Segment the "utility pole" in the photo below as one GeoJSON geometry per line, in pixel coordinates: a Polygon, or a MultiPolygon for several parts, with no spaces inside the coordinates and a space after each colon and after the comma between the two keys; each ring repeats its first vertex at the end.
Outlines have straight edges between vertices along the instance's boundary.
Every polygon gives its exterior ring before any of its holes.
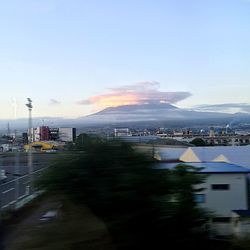
{"type": "Polygon", "coordinates": [[[19,162],[20,153],[18,148],[17,151],[15,153],[15,173],[14,171],[15,175],[14,173],[15,177],[15,196],[16,206],[19,198],[19,177],[20,175],[19,170],[20,160],[19,162]]]}
{"type": "MultiPolygon", "coordinates": [[[[7,137],[11,136],[10,135],[10,125],[8,121],[7,128],[7,137]]],[[[8,137],[8,139],[9,139],[9,138],[8,137]]]]}
{"type": "Polygon", "coordinates": [[[33,174],[32,153],[32,147],[31,145],[33,141],[32,128],[32,107],[33,109],[32,100],[29,98],[27,98],[28,102],[26,105],[28,107],[29,115],[29,123],[28,140],[29,145],[28,150],[28,166],[29,172],[30,186],[30,190],[32,193],[32,187],[31,189],[33,182],[33,174]]]}

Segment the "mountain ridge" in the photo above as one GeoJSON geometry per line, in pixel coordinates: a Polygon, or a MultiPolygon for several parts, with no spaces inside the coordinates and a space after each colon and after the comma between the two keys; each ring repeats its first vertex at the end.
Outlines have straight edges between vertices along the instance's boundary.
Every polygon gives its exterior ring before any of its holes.
{"type": "MultiPolygon", "coordinates": [[[[244,121],[250,122],[250,116],[249,114],[237,112],[233,114],[218,112],[198,111],[180,108],[168,103],[151,103],[147,104],[142,104],[124,105],[116,107],[109,107],[90,115],[73,119],[69,119],[58,117],[39,117],[33,118],[33,127],[36,127],[44,125],[51,127],[86,127],[108,125],[114,124],[119,125],[131,123],[135,125],[139,123],[145,125],[156,124],[163,122],[176,122],[179,124],[185,124],[185,122],[200,123],[202,119],[205,124],[213,121],[213,124],[221,122],[224,118],[225,122],[237,121],[244,121]]],[[[10,124],[11,128],[20,129],[27,129],[28,125],[28,118],[21,118],[14,120],[0,119],[0,131],[7,131],[7,124],[10,124]]]]}
{"type": "Polygon", "coordinates": [[[168,103],[151,103],[149,104],[143,104],[125,105],[114,107],[109,107],[102,110],[93,114],[79,118],[84,121],[89,122],[115,122],[130,121],[128,122],[145,121],[170,120],[200,119],[213,118],[220,118],[231,117],[232,114],[217,112],[204,112],[185,109],[182,109],[168,103]]]}

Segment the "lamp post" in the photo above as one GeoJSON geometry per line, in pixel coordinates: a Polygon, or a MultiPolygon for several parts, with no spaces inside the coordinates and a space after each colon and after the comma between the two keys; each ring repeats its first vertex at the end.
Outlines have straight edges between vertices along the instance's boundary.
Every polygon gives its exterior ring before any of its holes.
{"type": "Polygon", "coordinates": [[[29,143],[33,142],[32,141],[31,135],[32,123],[32,108],[33,108],[32,104],[32,100],[29,98],[27,98],[28,102],[26,105],[28,107],[29,113],[29,143]]]}
{"type": "Polygon", "coordinates": [[[19,197],[19,175],[20,177],[19,169],[20,161],[19,163],[20,152],[19,154],[19,149],[17,149],[17,151],[15,153],[15,173],[14,171],[15,179],[15,198],[16,204],[17,204],[19,197]]]}
{"type": "MultiPolygon", "coordinates": [[[[32,100],[29,98],[27,98],[28,102],[26,105],[28,107],[29,115],[29,123],[28,140],[29,145],[28,150],[28,167],[29,171],[30,187],[32,186],[33,180],[33,171],[32,156],[32,152],[31,143],[33,142],[32,127],[32,107],[33,109],[32,100]]],[[[31,191],[33,190],[28,190],[31,191]]]]}

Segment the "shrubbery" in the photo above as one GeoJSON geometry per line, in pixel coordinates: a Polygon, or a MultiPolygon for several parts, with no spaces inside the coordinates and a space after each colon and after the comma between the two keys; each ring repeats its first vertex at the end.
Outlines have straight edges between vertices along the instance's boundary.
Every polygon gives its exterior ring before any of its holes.
{"type": "Polygon", "coordinates": [[[136,152],[130,145],[119,141],[111,142],[103,141],[95,138],[94,142],[88,137],[89,142],[79,146],[79,140],[77,146],[85,151],[75,152],[57,161],[42,177],[37,184],[41,188],[46,189],[51,192],[57,192],[67,194],[70,199],[77,203],[86,203],[96,215],[103,219],[109,230],[118,249],[166,249],[172,244],[171,249],[192,246],[192,249],[198,249],[206,240],[207,235],[205,230],[206,214],[194,203],[194,185],[203,182],[201,175],[194,174],[197,170],[191,167],[192,171],[186,167],[180,165],[175,170],[161,170],[156,168],[152,159],[141,153],[136,152]]]}

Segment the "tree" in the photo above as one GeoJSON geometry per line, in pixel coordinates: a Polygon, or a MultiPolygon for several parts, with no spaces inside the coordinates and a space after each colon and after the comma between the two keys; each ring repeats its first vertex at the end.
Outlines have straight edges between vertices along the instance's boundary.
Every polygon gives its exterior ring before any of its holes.
{"type": "Polygon", "coordinates": [[[173,227],[173,232],[176,232],[176,235],[180,236],[188,241],[194,237],[198,238],[206,236],[206,230],[203,230],[208,218],[208,213],[199,207],[195,200],[195,194],[202,191],[204,189],[199,188],[199,184],[203,183],[206,177],[206,176],[198,173],[201,169],[186,165],[180,164],[173,169],[172,174],[176,184],[174,187],[173,193],[175,198],[174,207],[174,214],[172,218],[174,222],[173,227]],[[176,224],[179,227],[175,227],[176,224]]]}
{"type": "Polygon", "coordinates": [[[97,144],[103,142],[103,139],[95,135],[89,135],[87,134],[83,133],[79,135],[76,140],[76,149],[86,149],[87,147],[91,147],[92,145],[97,144]]]}
{"type": "Polygon", "coordinates": [[[160,246],[168,241],[168,245],[172,240],[176,246],[180,243],[179,237],[187,233],[194,235],[194,228],[201,228],[202,224],[198,225],[194,214],[200,212],[193,200],[193,185],[199,183],[198,177],[195,174],[195,169],[185,171],[180,167],[173,171],[167,170],[162,170],[155,168],[154,163],[151,158],[133,150],[129,144],[117,141],[113,142],[101,141],[94,142],[90,138],[89,145],[85,145],[85,152],[77,152],[58,161],[42,177],[38,183],[38,186],[51,192],[61,192],[65,194],[72,200],[77,203],[87,203],[94,213],[103,219],[109,229],[118,249],[149,249],[161,249],[160,246]],[[192,215],[188,221],[185,216],[192,215]],[[185,227],[180,229],[185,223],[185,227]]]}
{"type": "Polygon", "coordinates": [[[195,145],[196,146],[206,146],[206,142],[201,138],[197,138],[193,139],[190,143],[195,145]]]}

